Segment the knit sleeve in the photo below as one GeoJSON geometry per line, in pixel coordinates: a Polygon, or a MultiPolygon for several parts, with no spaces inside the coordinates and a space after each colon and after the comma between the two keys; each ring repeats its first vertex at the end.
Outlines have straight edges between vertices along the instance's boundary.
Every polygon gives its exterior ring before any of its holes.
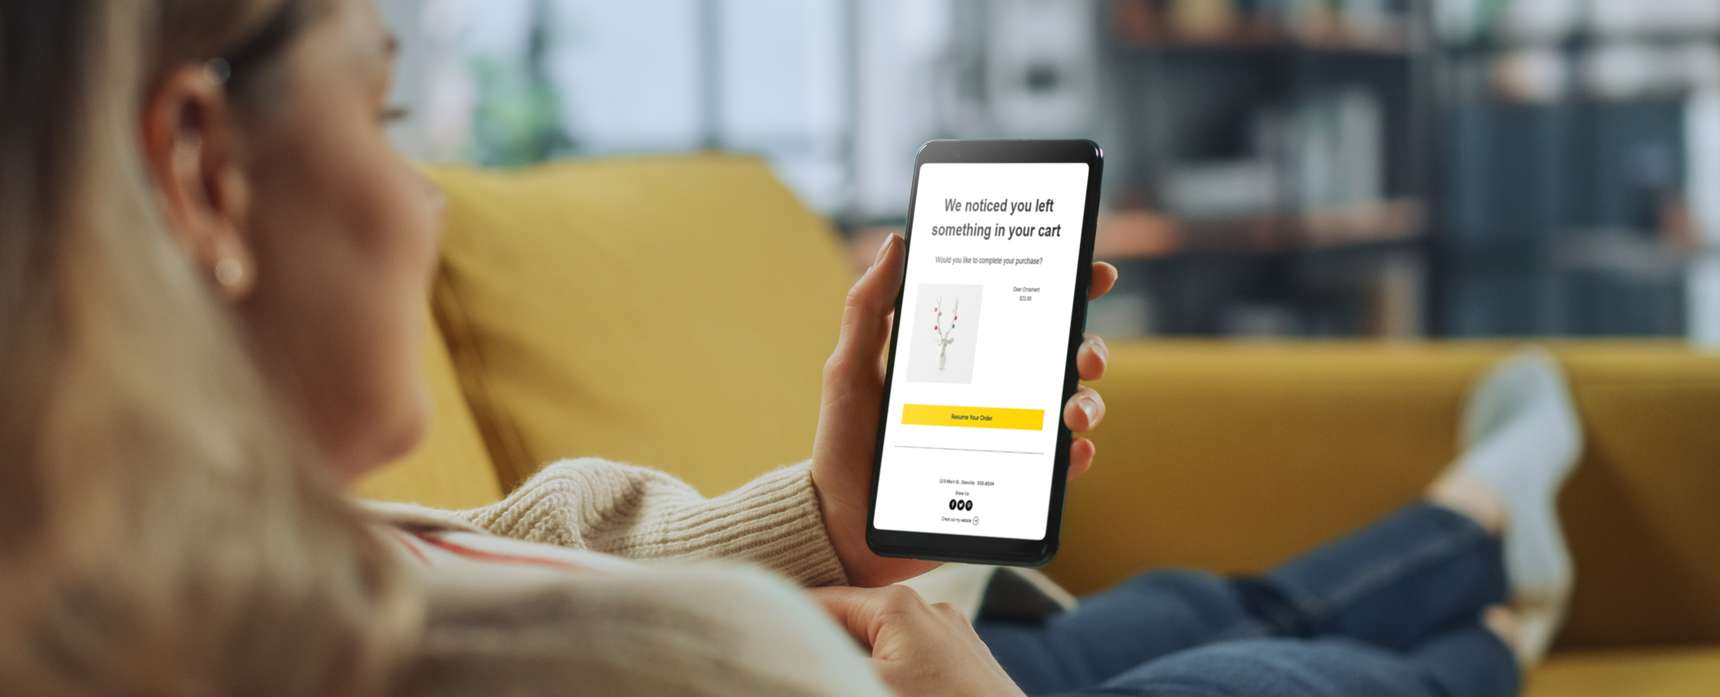
{"type": "Polygon", "coordinates": [[[708,499],[687,484],[661,471],[594,459],[577,459],[552,464],[497,504],[461,513],[463,519],[491,533],[510,538],[595,551],[634,559],[731,559],[756,563],[806,585],[839,585],[847,580],[825,529],[807,463],[771,472],[732,492],[708,499]]]}
{"type": "Polygon", "coordinates": [[[709,566],[666,565],[650,573],[609,575],[546,575],[534,582],[526,571],[501,579],[492,573],[476,584],[452,574],[433,578],[421,650],[403,665],[395,694],[428,697],[478,695],[665,695],[673,697],[890,697],[867,656],[809,597],[780,579],[757,570],[709,566]]]}

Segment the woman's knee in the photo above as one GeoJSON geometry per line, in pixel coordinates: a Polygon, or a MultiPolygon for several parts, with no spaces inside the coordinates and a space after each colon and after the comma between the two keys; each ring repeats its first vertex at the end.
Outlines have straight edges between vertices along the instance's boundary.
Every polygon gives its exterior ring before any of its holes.
{"type": "Polygon", "coordinates": [[[1147,573],[1132,579],[1117,590],[1141,599],[1181,608],[1191,617],[1200,619],[1214,635],[1208,641],[1249,638],[1265,635],[1257,618],[1231,579],[1210,573],[1186,570],[1166,570],[1147,573]]]}
{"type": "Polygon", "coordinates": [[[1235,602],[1228,580],[1217,575],[1201,571],[1174,569],[1149,572],[1135,577],[1118,588],[1135,592],[1146,592],[1176,596],[1187,601],[1205,604],[1219,602],[1235,602]]]}

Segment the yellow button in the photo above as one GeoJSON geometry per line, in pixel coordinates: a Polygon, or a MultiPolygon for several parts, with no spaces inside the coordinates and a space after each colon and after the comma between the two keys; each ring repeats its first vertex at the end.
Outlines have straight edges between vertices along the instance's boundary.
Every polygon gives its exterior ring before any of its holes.
{"type": "Polygon", "coordinates": [[[907,404],[903,408],[902,424],[909,425],[1005,429],[1038,431],[1043,428],[1044,410],[907,404]]]}

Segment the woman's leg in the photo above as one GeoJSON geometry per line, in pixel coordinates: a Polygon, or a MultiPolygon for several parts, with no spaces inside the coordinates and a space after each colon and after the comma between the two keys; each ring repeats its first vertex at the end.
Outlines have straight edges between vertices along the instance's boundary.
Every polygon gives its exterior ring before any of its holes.
{"type": "MultiPolygon", "coordinates": [[[[1381,523],[1318,550],[1261,578],[1226,581],[1200,574],[1147,575],[1087,601],[1075,611],[1032,625],[980,622],[977,627],[1006,669],[1025,685],[1045,692],[1089,686],[1171,652],[1220,641],[1253,636],[1305,637],[1336,635],[1399,650],[1455,622],[1471,622],[1482,607],[1503,601],[1509,589],[1500,532],[1509,548],[1510,594],[1517,600],[1568,595],[1572,578],[1552,503],[1580,453],[1581,428],[1558,365],[1544,353],[1529,351],[1503,362],[1479,383],[1463,415],[1464,454],[1429,491],[1429,503],[1414,506],[1381,523]]],[[[1523,635],[1513,640],[1531,664],[1543,655],[1559,620],[1557,602],[1550,607],[1533,608],[1523,618],[1523,635]]]]}
{"type": "Polygon", "coordinates": [[[1189,571],[1160,571],[1140,575],[1106,591],[1083,599],[1075,609],[1035,623],[976,620],[975,629],[1010,676],[1028,694],[1066,691],[1096,685],[1154,658],[1218,641],[1266,636],[1270,629],[1251,612],[1244,599],[1230,581],[1214,575],[1189,571]]]}
{"type": "Polygon", "coordinates": [[[1064,692],[1068,697],[1106,695],[1134,697],[1345,697],[1515,697],[1520,690],[1521,674],[1512,649],[1501,637],[1479,623],[1473,622],[1448,630],[1402,652],[1394,652],[1347,638],[1330,637],[1315,640],[1265,639],[1225,643],[1189,650],[1144,665],[1091,688],[1064,692]]]}
{"type": "Polygon", "coordinates": [[[1473,520],[1444,506],[1418,504],[1366,529],[1321,548],[1260,578],[1229,579],[1193,572],[1151,572],[1084,601],[1072,611],[1032,624],[979,621],[975,627],[1009,674],[1029,693],[1066,691],[1096,685],[1157,658],[1207,644],[1264,637],[1308,637],[1337,634],[1390,648],[1404,648],[1419,638],[1461,622],[1472,622],[1486,606],[1504,601],[1505,581],[1498,540],[1473,520]]]}
{"type": "Polygon", "coordinates": [[[1260,577],[1235,582],[1247,593],[1252,593],[1257,611],[1273,626],[1275,636],[1304,637],[1341,636],[1388,649],[1402,650],[1456,623],[1473,621],[1485,607],[1506,602],[1508,591],[1500,540],[1471,518],[1442,505],[1423,503],[1409,508],[1350,537],[1318,549],[1260,577]]]}

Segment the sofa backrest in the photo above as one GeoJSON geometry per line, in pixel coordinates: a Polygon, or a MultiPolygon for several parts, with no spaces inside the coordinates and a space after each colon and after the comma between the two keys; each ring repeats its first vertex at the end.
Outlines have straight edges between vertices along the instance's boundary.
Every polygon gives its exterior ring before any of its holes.
{"type": "Polygon", "coordinates": [[[593,456],[666,469],[706,491],[725,491],[772,467],[806,458],[817,418],[821,366],[834,345],[843,301],[852,277],[833,231],[774,177],[765,162],[749,157],[699,155],[588,161],[510,172],[439,168],[432,175],[449,197],[442,266],[434,293],[437,320],[502,486],[511,489],[548,462],[568,457],[593,456]]]}

